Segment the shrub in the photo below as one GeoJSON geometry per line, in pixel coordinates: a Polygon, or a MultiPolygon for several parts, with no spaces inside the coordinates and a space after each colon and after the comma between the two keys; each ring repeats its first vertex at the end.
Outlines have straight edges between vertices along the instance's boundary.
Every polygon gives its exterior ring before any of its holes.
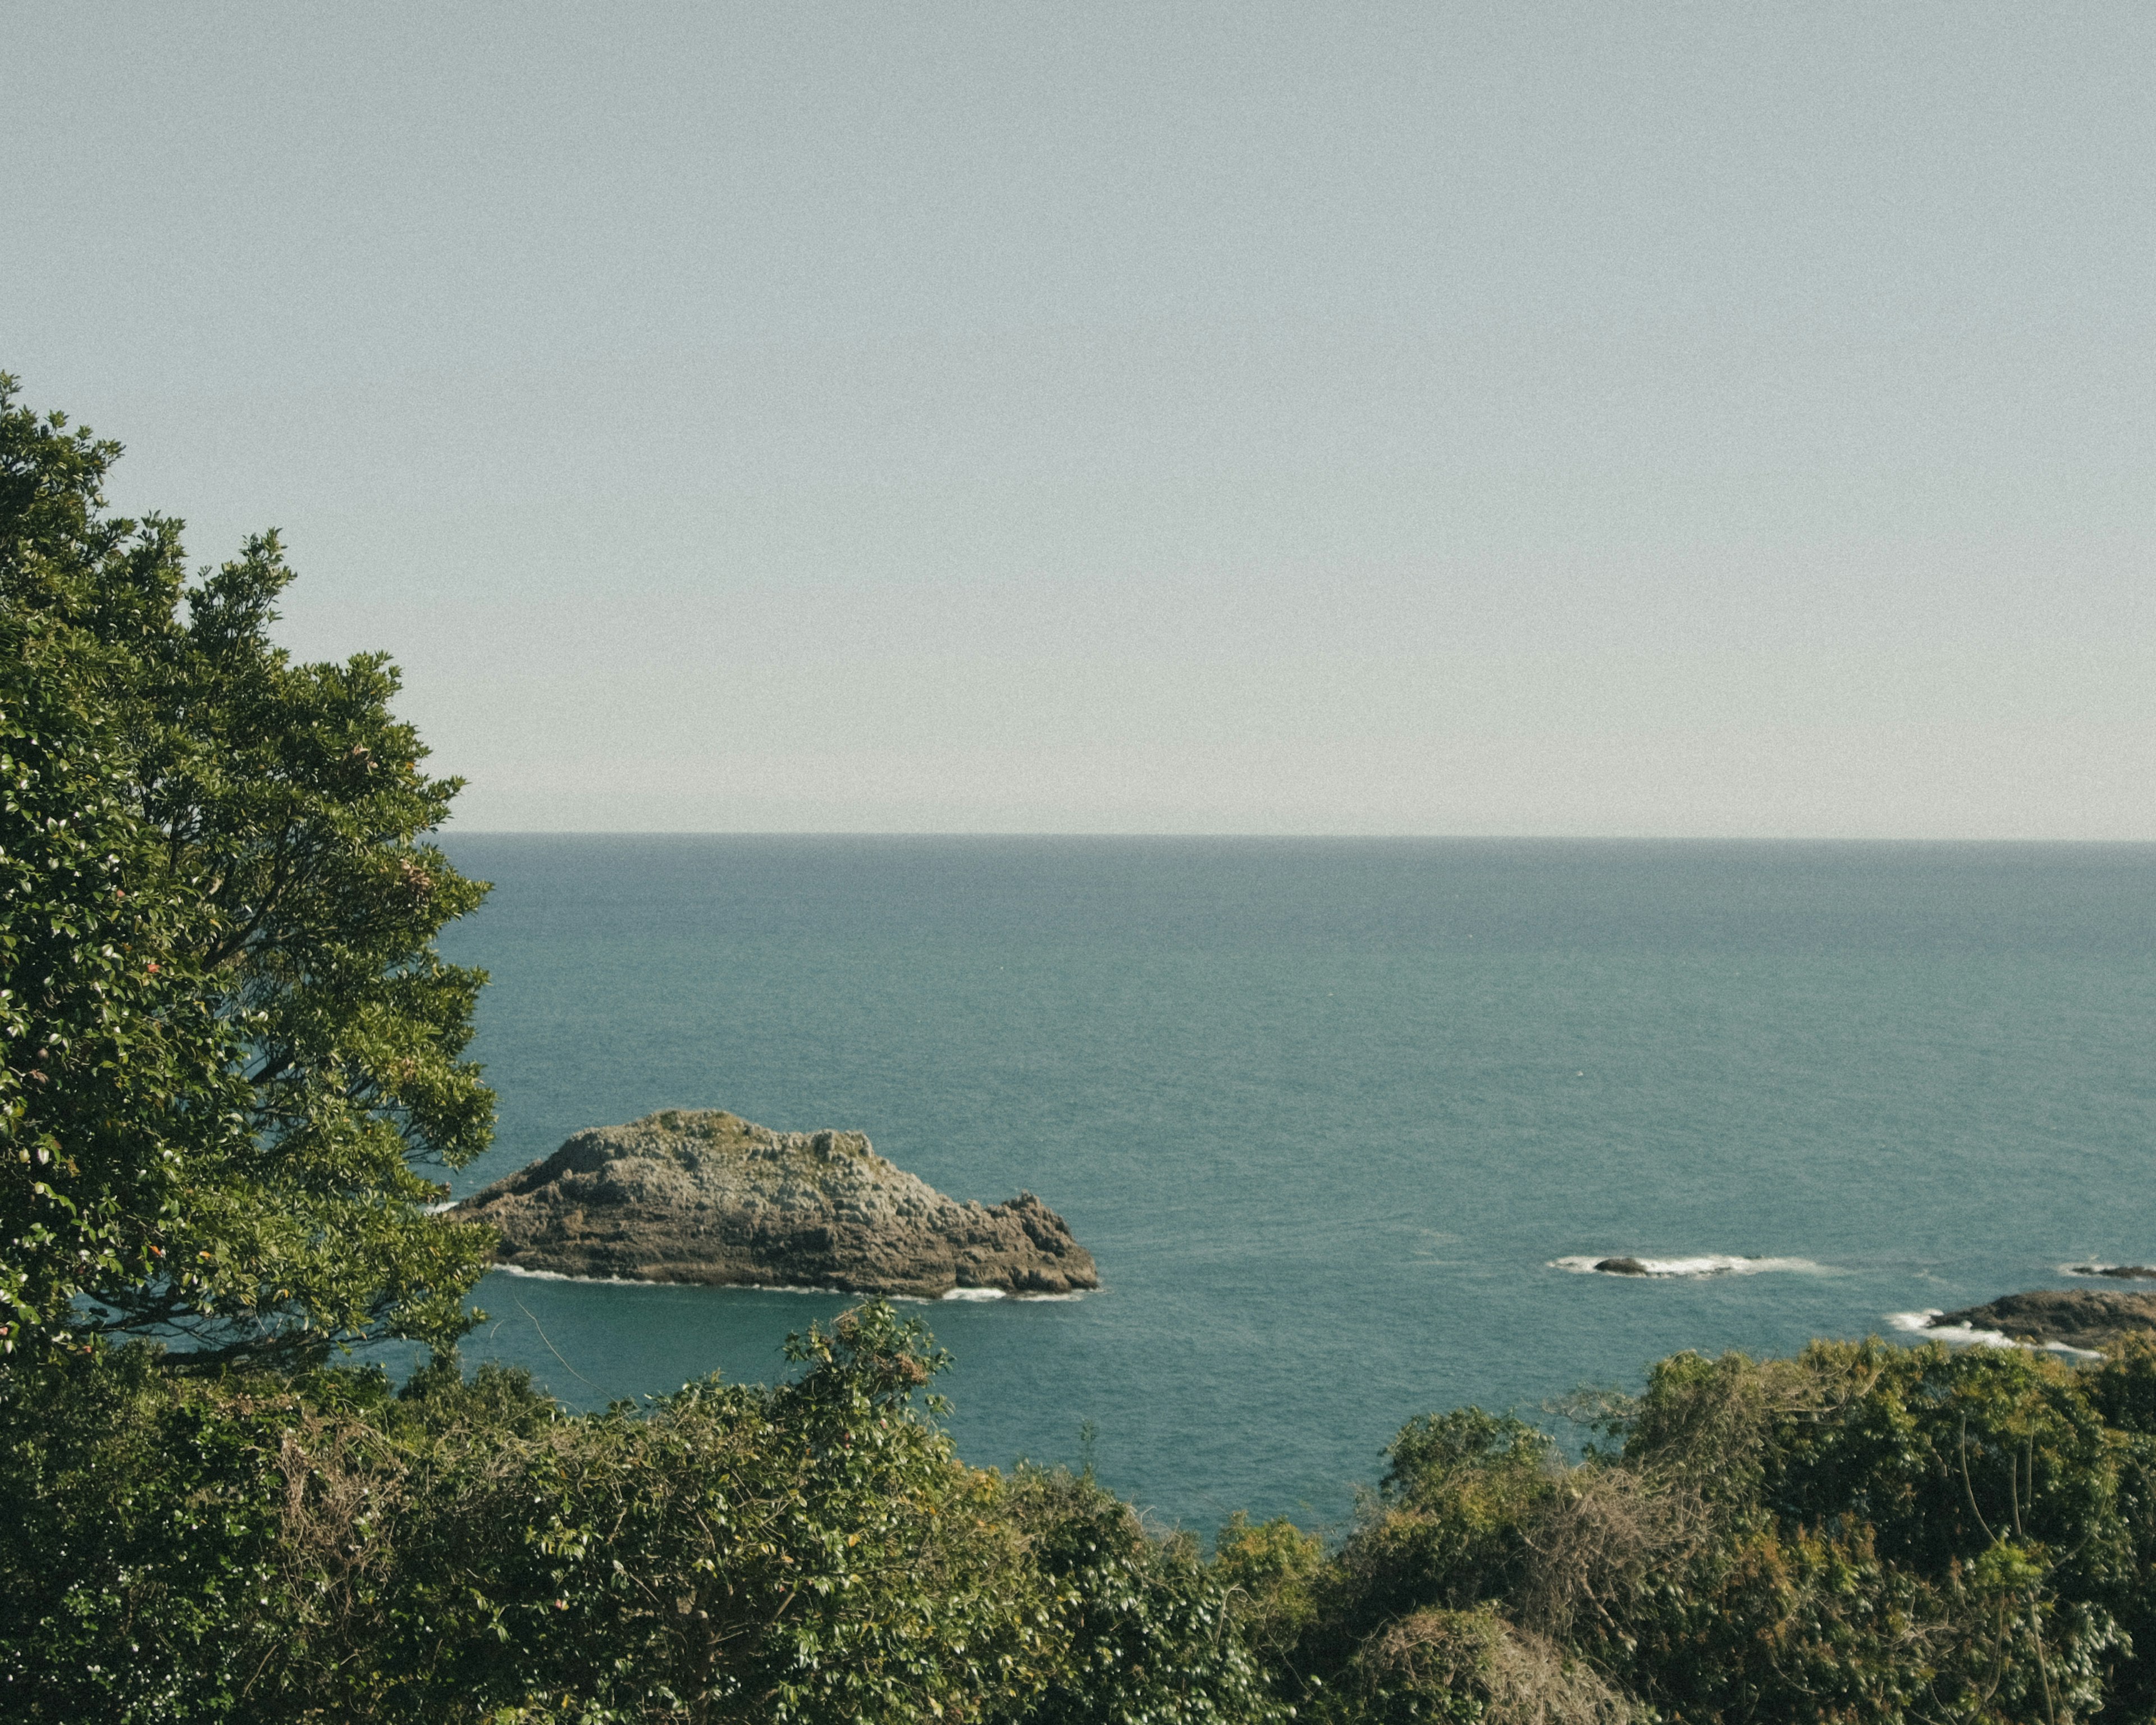
{"type": "Polygon", "coordinates": [[[1131,1507],[1102,1488],[1091,1474],[1021,1467],[1004,1489],[1008,1512],[1029,1539],[1034,1560],[1055,1594],[1059,1645],[1042,1692],[1008,1716],[1040,1725],[1253,1725],[1281,1717],[1261,1666],[1245,1644],[1235,1611],[1221,1578],[1200,1561],[1195,1542],[1187,1535],[1150,1536],[1131,1507]]]}
{"type": "Polygon", "coordinates": [[[470,1383],[439,1363],[393,1397],[380,1373],[172,1375],[148,1348],[59,1358],[0,1378],[0,1696],[12,1720],[487,1719],[857,1721],[1014,1717],[1050,1683],[1051,1656],[1071,1638],[1056,1613],[1060,1600],[1008,1513],[1003,1481],[962,1465],[910,1399],[942,1363],[920,1330],[875,1304],[793,1344],[806,1374],[776,1387],[696,1384],[639,1413],[563,1418],[517,1374],[484,1371],[470,1383]]]}

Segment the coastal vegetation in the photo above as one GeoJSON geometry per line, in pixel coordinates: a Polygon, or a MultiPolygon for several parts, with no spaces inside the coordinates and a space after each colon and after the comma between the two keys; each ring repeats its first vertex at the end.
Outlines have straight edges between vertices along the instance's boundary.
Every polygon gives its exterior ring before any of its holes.
{"type": "Polygon", "coordinates": [[[1152,1527],[1086,1470],[969,1466],[939,1427],[932,1383],[948,1362],[922,1327],[875,1301],[792,1340],[794,1376],[770,1386],[701,1381],[647,1404],[572,1414],[516,1373],[459,1363],[490,1231],[431,1211],[444,1189],[429,1175],[485,1147],[492,1100],[466,1054],[480,974],[443,962],[435,937],[483,896],[430,841],[457,790],[389,710],[398,679],[384,658],[294,665],[268,635],[289,572],[274,536],[190,583],[174,521],[112,517],[101,490],[116,448],[19,408],[0,391],[0,1717],[23,1721],[973,1721],[1045,1725],[1693,1721],[1711,1725],[2143,1720],[2156,1717],[2156,1344],[2130,1333],[2082,1364],[2023,1350],[1820,1342],[1790,1360],[1678,1355],[1653,1368],[1641,1394],[1583,1402],[1577,1450],[1515,1416],[1461,1409],[1410,1418],[1348,1525],[1324,1532],[1234,1517],[1211,1539],[1152,1527]],[[427,1361],[401,1384],[337,1350],[388,1337],[423,1343],[427,1361]]]}
{"type": "Polygon", "coordinates": [[[921,1327],[875,1302],[793,1342],[799,1375],[776,1386],[697,1383],[641,1408],[572,1416],[500,1368],[465,1376],[446,1353],[396,1389],[379,1371],[240,1366],[190,1373],[142,1346],[52,1352],[0,1373],[0,1712],[23,1722],[209,1720],[1248,1722],[1818,1722],[2147,1720],[2156,1699],[2156,1348],[2080,1367],[2022,1351],[1823,1342],[1792,1360],[1678,1356],[1656,1367],[1643,1395],[1595,1407],[1602,1445],[1569,1461],[1542,1430],[1469,1408],[1411,1420],[1351,1525],[1328,1541],[1283,1521],[1230,1520],[1207,1557],[1189,1532],[1153,1530],[1086,1471],[967,1466],[919,1394],[945,1362],[921,1327]]]}

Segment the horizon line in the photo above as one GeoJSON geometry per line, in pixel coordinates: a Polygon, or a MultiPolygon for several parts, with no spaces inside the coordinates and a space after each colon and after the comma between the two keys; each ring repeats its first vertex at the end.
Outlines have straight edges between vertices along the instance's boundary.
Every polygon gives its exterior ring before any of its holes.
{"type": "Polygon", "coordinates": [[[434,831],[473,838],[869,839],[881,839],[1327,843],[1705,845],[1774,845],[2138,847],[2156,849],[2156,838],[1789,834],[1531,834],[1190,831],[1006,830],[844,828],[764,829],[680,828],[538,828],[520,827],[455,829],[448,824],[434,831]]]}

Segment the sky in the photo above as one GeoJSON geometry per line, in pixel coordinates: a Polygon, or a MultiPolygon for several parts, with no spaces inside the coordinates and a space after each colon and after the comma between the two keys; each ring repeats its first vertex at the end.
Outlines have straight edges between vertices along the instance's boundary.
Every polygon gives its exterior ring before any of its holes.
{"type": "Polygon", "coordinates": [[[437,769],[465,776],[457,829],[2155,839],[2156,7],[2133,4],[1482,5],[58,6],[0,6],[0,84],[11,114],[0,195],[0,362],[23,393],[126,443],[112,502],[184,516],[191,558],[211,564],[274,525],[298,568],[280,637],[305,658],[389,650],[437,769]]]}

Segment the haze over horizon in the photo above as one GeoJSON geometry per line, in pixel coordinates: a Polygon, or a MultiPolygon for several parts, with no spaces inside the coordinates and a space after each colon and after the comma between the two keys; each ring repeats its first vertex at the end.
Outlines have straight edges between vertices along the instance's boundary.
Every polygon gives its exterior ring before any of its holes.
{"type": "Polygon", "coordinates": [[[2148,403],[2156,398],[2156,13],[2118,3],[2052,13],[1989,4],[1762,8],[1594,6],[698,8],[15,7],[0,62],[18,116],[0,206],[15,265],[0,279],[0,361],[23,394],[126,443],[113,503],[185,516],[197,563],[276,525],[299,571],[281,636],[306,657],[389,650],[438,768],[468,776],[459,830],[1019,832],[2156,839],[2156,618],[2148,403]]]}

